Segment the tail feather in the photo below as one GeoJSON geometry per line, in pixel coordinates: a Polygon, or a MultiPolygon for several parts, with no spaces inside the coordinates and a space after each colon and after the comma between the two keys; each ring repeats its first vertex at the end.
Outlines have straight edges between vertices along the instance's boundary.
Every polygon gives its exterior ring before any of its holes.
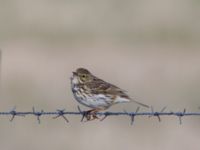
{"type": "Polygon", "coordinates": [[[130,102],[134,102],[144,107],[149,108],[151,107],[147,105],[140,102],[136,101],[132,99],[131,100],[130,102]]]}

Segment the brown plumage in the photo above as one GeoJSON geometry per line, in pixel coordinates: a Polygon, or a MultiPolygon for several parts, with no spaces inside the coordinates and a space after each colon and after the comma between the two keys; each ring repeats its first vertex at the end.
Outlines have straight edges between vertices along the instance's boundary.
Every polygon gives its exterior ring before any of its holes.
{"type": "Polygon", "coordinates": [[[88,111],[90,114],[88,118],[86,119],[91,120],[91,118],[95,119],[98,117],[94,114],[99,111],[107,109],[114,104],[128,102],[134,102],[145,107],[149,107],[146,105],[131,99],[125,92],[125,91],[116,86],[105,81],[95,76],[86,69],[82,68],[78,68],[75,73],[74,71],[71,79],[71,83],[72,91],[76,100],[80,103],[88,107],[90,107],[93,109],[88,111]]]}

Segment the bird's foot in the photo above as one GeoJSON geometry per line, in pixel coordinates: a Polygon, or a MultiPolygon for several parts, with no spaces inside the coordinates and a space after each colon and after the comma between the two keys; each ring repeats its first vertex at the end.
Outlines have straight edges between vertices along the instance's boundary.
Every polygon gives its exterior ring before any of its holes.
{"type": "Polygon", "coordinates": [[[84,116],[87,120],[84,122],[91,121],[96,119],[100,119],[99,118],[97,115],[95,110],[88,110],[90,111],[86,111],[84,115],[84,116]]]}

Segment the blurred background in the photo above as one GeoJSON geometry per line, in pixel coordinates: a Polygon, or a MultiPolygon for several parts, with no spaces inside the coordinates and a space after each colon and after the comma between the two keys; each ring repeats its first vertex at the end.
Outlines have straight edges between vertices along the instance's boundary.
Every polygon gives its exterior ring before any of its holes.
{"type": "MultiPolygon", "coordinates": [[[[85,67],[97,76],[126,90],[130,95],[139,101],[152,106],[158,111],[167,105],[167,111],[181,111],[185,108],[189,111],[197,112],[200,105],[200,21],[200,0],[194,0],[123,0],[92,1],[70,0],[47,0],[34,1],[28,0],[0,0],[0,34],[1,64],[0,81],[1,86],[0,95],[0,111],[10,111],[15,105],[18,111],[31,111],[33,105],[37,110],[54,111],[59,108],[65,108],[70,111],[76,111],[79,104],[75,101],[71,92],[69,79],[73,71],[79,67],[85,67]]],[[[43,116],[39,126],[35,117],[17,117],[11,124],[8,117],[0,116],[0,145],[3,150],[25,150],[46,149],[50,150],[77,149],[88,150],[93,149],[102,150],[119,150],[123,149],[130,150],[134,149],[147,150],[166,150],[170,149],[183,150],[199,150],[200,146],[200,122],[199,117],[183,117],[183,124],[179,125],[178,117],[162,117],[162,122],[158,123],[157,118],[137,117],[134,126],[130,126],[130,117],[109,117],[102,122],[96,121],[85,123],[80,123],[80,116],[68,116],[70,123],[66,124],[62,119],[53,120],[49,117],[43,116]]],[[[113,106],[109,111],[136,111],[137,104],[122,104],[113,106]]],[[[88,108],[81,106],[81,108],[87,110],[88,108]]],[[[147,108],[140,111],[149,111],[147,108]]]]}

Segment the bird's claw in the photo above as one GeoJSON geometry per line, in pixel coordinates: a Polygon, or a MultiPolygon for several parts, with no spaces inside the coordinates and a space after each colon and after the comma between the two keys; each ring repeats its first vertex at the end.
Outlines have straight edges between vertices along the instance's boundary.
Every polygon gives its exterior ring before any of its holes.
{"type": "Polygon", "coordinates": [[[97,112],[94,112],[90,110],[88,111],[86,111],[83,116],[84,117],[87,119],[85,122],[90,121],[97,119],[99,119],[99,118],[96,113],[97,112]]]}

